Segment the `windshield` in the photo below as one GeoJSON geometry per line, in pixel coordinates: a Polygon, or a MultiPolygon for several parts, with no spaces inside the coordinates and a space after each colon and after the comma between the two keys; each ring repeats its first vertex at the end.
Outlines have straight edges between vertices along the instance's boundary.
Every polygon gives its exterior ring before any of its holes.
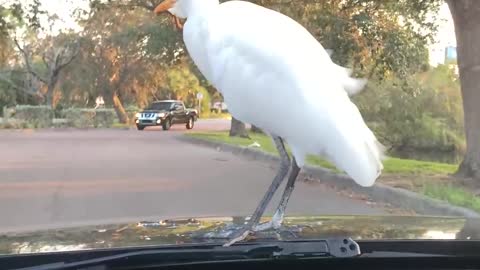
{"type": "Polygon", "coordinates": [[[147,110],[169,110],[172,106],[173,104],[170,102],[158,102],[151,104],[148,108],[147,106],[147,110]]]}
{"type": "Polygon", "coordinates": [[[219,242],[228,246],[244,241],[295,235],[299,239],[350,236],[355,239],[480,239],[480,78],[476,67],[480,66],[480,17],[473,13],[480,8],[480,1],[424,1],[320,0],[302,1],[301,5],[281,0],[223,1],[198,0],[182,1],[120,0],[36,1],[0,0],[0,253],[64,249],[107,248],[118,246],[219,242]],[[195,19],[183,29],[187,14],[195,14],[195,19]]]}

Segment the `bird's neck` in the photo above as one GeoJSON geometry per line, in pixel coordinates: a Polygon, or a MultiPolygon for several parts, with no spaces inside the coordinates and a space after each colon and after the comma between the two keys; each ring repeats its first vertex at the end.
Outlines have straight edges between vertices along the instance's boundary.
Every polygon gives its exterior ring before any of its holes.
{"type": "Polygon", "coordinates": [[[204,0],[200,1],[190,1],[186,2],[185,11],[187,17],[193,17],[191,16],[201,15],[205,14],[214,9],[219,5],[219,0],[204,0]]]}

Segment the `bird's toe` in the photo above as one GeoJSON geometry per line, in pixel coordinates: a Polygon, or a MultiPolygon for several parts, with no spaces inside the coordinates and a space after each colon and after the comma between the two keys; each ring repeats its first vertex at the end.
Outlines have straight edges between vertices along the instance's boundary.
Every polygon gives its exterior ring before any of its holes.
{"type": "Polygon", "coordinates": [[[267,221],[269,222],[265,222],[261,223],[254,227],[254,231],[256,232],[260,232],[269,230],[275,227],[272,221],[267,221]]]}
{"type": "Polygon", "coordinates": [[[256,239],[254,231],[248,228],[240,230],[231,238],[233,239],[230,240],[225,244],[222,246],[226,247],[230,246],[238,242],[247,241],[253,240],[256,239]]]}

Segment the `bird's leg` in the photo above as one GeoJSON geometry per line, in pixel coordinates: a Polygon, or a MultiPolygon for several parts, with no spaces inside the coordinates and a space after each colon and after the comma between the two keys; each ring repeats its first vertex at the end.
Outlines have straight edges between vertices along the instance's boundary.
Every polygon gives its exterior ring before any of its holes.
{"type": "Polygon", "coordinates": [[[268,190],[254,212],[247,224],[233,236],[233,238],[227,243],[223,246],[229,246],[248,237],[249,234],[253,233],[253,229],[258,223],[266,208],[268,204],[271,200],[276,191],[283,181],[288,171],[290,164],[290,159],[284,145],[283,139],[277,136],[272,136],[273,140],[280,155],[281,160],[280,167],[270,186],[268,190]]]}
{"type": "Polygon", "coordinates": [[[258,225],[255,229],[255,231],[262,231],[267,230],[271,228],[278,229],[280,228],[283,221],[284,216],[287,205],[290,197],[294,189],[295,183],[300,170],[300,169],[294,157],[293,157],[291,162],[290,171],[285,189],[280,202],[276,211],[271,221],[263,224],[258,225]]]}

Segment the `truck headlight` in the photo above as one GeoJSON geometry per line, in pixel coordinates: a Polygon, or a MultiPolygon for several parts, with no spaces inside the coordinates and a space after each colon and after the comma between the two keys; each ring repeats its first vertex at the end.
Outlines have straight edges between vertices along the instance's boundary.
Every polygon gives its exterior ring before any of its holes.
{"type": "Polygon", "coordinates": [[[135,116],[136,118],[140,118],[141,114],[140,113],[136,113],[135,116]]]}
{"type": "Polygon", "coordinates": [[[165,117],[165,113],[160,113],[159,112],[158,117],[162,118],[165,117]]]}

